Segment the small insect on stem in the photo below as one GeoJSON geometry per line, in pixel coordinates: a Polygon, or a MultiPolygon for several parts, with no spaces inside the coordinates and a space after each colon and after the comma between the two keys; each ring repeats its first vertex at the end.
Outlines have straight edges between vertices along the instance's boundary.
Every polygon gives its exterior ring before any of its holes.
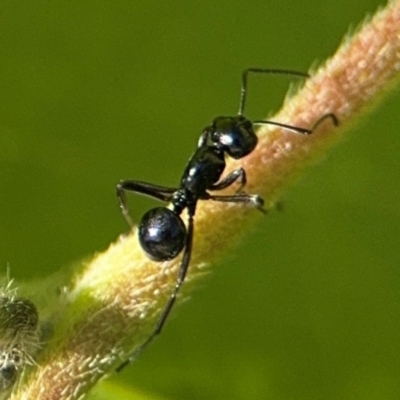
{"type": "Polygon", "coordinates": [[[323,120],[330,119],[334,125],[339,125],[335,115],[331,113],[326,114],[316,121],[311,128],[304,128],[267,120],[256,121],[252,122],[243,116],[247,95],[248,77],[249,73],[282,74],[308,78],[308,74],[289,70],[250,68],[243,71],[242,78],[239,112],[237,116],[220,116],[215,118],[211,124],[204,129],[198,141],[197,148],[190,158],[183,173],[178,187],[164,187],[141,181],[124,180],[118,183],[116,190],[120,208],[125,218],[132,227],[132,224],[124,192],[132,192],[148,196],[172,205],[172,210],[164,206],[153,208],[144,214],[139,224],[138,233],[140,245],[149,258],[159,262],[174,259],[183,251],[183,255],[175,285],[151,335],[116,369],[120,371],[137,357],[153,340],[161,332],[175,302],[180,289],[185,279],[191,258],[194,227],[194,218],[198,201],[203,200],[245,204],[265,213],[264,201],[258,194],[248,194],[243,191],[247,181],[246,172],[243,168],[238,168],[221,179],[226,166],[225,157],[240,159],[251,153],[257,145],[258,139],[253,129],[254,125],[268,124],[275,125],[290,131],[307,135],[312,133],[323,120]],[[239,184],[236,193],[229,195],[210,194],[229,187],[235,183],[239,184]],[[185,208],[187,212],[187,228],[180,216],[185,208]]]}

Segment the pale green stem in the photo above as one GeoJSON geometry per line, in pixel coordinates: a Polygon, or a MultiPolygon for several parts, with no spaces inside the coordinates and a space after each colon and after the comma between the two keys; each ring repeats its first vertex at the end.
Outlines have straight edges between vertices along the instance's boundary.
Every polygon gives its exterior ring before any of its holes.
{"type": "MultiPolygon", "coordinates": [[[[130,349],[139,345],[154,326],[155,319],[164,305],[174,284],[180,259],[162,263],[151,262],[140,250],[135,230],[130,236],[120,238],[103,253],[97,255],[87,263],[81,275],[77,277],[52,339],[46,346],[36,368],[24,384],[17,390],[12,399],[27,399],[56,400],[81,398],[96,382],[117,365],[130,349]]],[[[335,55],[308,80],[303,89],[286,101],[282,110],[273,120],[309,128],[322,114],[334,112],[342,124],[338,129],[326,120],[313,135],[304,137],[271,126],[262,128],[258,133],[260,140],[256,150],[243,160],[228,163],[227,172],[241,165],[248,173],[247,192],[260,194],[270,203],[276,200],[284,189],[309,165],[341,138],[350,125],[363,114],[369,111],[398,80],[400,65],[400,0],[390,3],[385,9],[379,12],[352,37],[346,39],[335,55]]],[[[258,212],[245,206],[213,203],[209,201],[199,204],[196,218],[193,256],[188,277],[189,281],[203,273],[204,268],[227,250],[233,240],[245,231],[244,227],[264,217],[258,212]]]]}

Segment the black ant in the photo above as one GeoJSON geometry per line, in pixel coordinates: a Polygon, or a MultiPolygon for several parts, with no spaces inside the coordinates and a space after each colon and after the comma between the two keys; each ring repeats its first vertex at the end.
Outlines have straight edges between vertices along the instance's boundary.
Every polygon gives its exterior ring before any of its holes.
{"type": "Polygon", "coordinates": [[[184,281],[189,266],[192,250],[195,211],[199,200],[209,200],[234,203],[243,203],[254,207],[263,212],[264,201],[259,195],[249,194],[241,191],[246,184],[246,171],[242,168],[236,169],[220,180],[221,176],[225,169],[225,155],[239,160],[252,152],[257,145],[258,139],[253,129],[254,125],[272,124],[305,135],[311,134],[323,120],[330,118],[334,125],[339,125],[335,115],[331,113],[322,116],[311,129],[303,128],[266,120],[252,122],[243,116],[247,93],[247,79],[249,73],[270,73],[309,77],[308,74],[287,70],[250,68],[243,71],[240,102],[238,115],[226,117],[222,116],[215,118],[210,126],[205,128],[199,139],[196,151],[192,155],[183,173],[179,186],[174,188],[160,186],[145,182],[128,180],[121,181],[116,188],[119,205],[126,220],[132,226],[125,195],[126,191],[142,194],[171,204],[171,209],[164,207],[156,207],[145,213],[140,222],[138,232],[140,245],[149,258],[159,262],[174,259],[184,250],[175,286],[151,334],[116,371],[120,371],[134,359],[161,331],[174,304],[179,291],[184,281]],[[236,193],[231,195],[212,195],[208,191],[217,191],[227,188],[236,182],[240,183],[236,193]],[[180,215],[185,208],[187,212],[187,228],[180,215]]]}

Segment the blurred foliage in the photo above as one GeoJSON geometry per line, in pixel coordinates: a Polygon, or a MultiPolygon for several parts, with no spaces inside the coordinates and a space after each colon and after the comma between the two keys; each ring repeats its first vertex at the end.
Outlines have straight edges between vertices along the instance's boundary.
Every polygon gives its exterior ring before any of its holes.
{"type": "MultiPolygon", "coordinates": [[[[198,1],[48,1],[20,2],[2,0],[0,6],[0,208],[3,214],[0,229],[0,261],[5,273],[8,263],[17,281],[45,277],[92,253],[103,249],[127,228],[115,201],[115,185],[120,178],[133,178],[166,185],[175,185],[203,127],[216,115],[237,113],[241,70],[250,66],[290,68],[305,71],[333,53],[348,30],[377,8],[379,0],[334,0],[298,2],[283,0],[205,3],[198,1]]],[[[271,212],[265,220],[210,277],[188,303],[175,312],[163,334],[136,363],[112,380],[134,386],[153,397],[178,400],[223,399],[239,400],[336,399],[400,399],[400,269],[399,149],[400,97],[397,92],[367,121],[362,121],[345,143],[335,149],[286,195],[284,212],[271,212]]],[[[289,83],[285,77],[252,78],[246,116],[260,119],[279,107],[289,83]]],[[[149,207],[149,199],[130,197],[134,219],[149,207]]],[[[124,398],[111,386],[108,398],[124,398]]]]}
{"type": "Polygon", "coordinates": [[[161,396],[149,395],[139,391],[136,389],[129,387],[128,388],[119,383],[119,384],[110,380],[100,382],[88,397],[88,400],[108,400],[112,399],[125,400],[164,400],[161,396]]]}

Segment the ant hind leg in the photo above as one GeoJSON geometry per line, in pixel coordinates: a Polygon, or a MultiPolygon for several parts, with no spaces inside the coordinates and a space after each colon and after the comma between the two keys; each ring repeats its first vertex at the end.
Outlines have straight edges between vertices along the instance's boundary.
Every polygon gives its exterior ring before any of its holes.
{"type": "Polygon", "coordinates": [[[174,288],[156,324],[154,329],[148,338],[138,347],[134,351],[125,361],[116,368],[116,372],[120,372],[129,364],[134,361],[141,352],[160,334],[165,323],[174,305],[181,287],[184,282],[190,262],[192,250],[193,236],[194,228],[193,211],[188,218],[188,228],[184,252],[176,280],[174,288]]]}
{"type": "Polygon", "coordinates": [[[173,193],[178,189],[160,186],[155,185],[140,181],[122,180],[117,184],[116,189],[116,193],[119,205],[123,215],[130,226],[133,226],[133,222],[130,216],[126,198],[126,192],[131,192],[144,195],[150,197],[166,202],[171,201],[173,193]]]}

